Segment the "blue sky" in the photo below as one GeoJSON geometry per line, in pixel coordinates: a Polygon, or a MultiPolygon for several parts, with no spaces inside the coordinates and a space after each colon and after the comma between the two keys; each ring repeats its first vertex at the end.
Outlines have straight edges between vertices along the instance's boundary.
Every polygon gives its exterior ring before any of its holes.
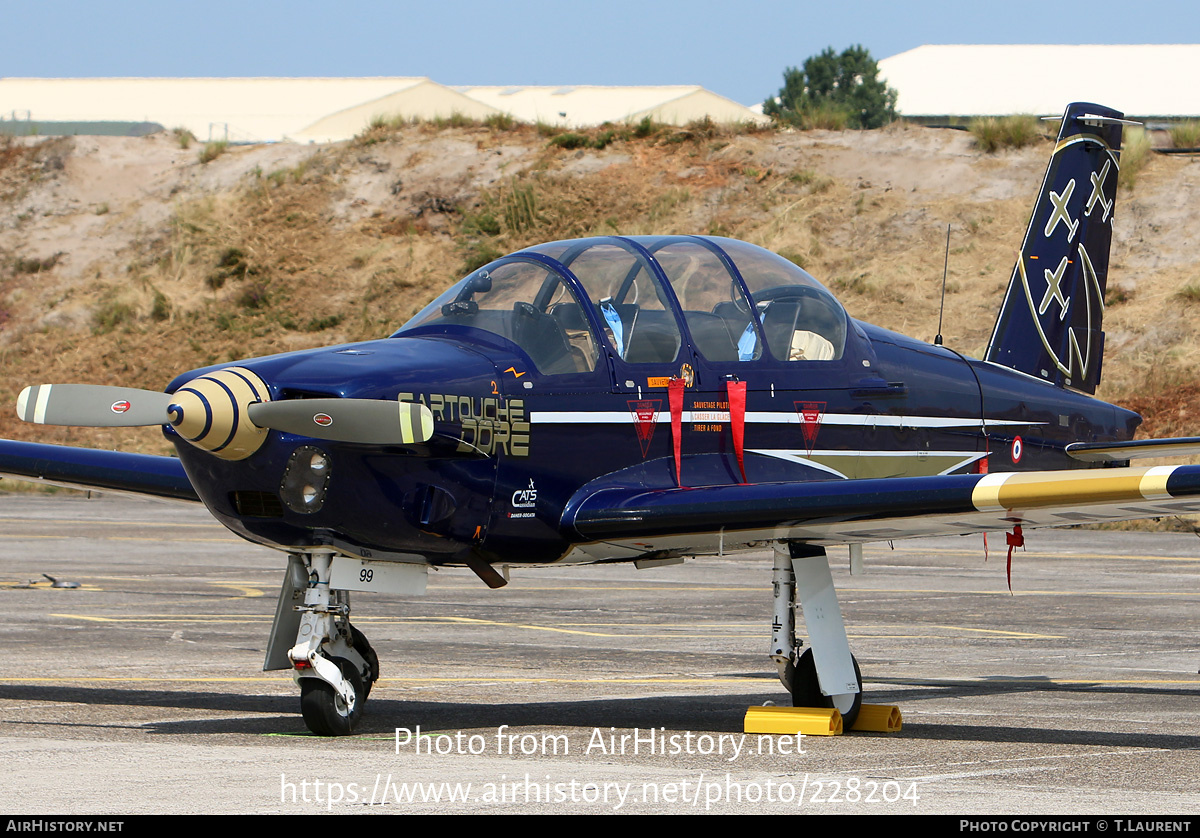
{"type": "Polygon", "coordinates": [[[748,105],[759,102],[782,86],[782,70],[829,46],[865,45],[877,60],[928,43],[1193,43],[1200,39],[1200,4],[1192,0],[1092,0],[1088,2],[937,0],[856,0],[824,3],[753,0],[657,2],[653,0],[461,2],[371,2],[367,0],[266,2],[109,0],[103,3],[57,0],[0,0],[0,76],[426,76],[445,84],[698,84],[748,105]]]}

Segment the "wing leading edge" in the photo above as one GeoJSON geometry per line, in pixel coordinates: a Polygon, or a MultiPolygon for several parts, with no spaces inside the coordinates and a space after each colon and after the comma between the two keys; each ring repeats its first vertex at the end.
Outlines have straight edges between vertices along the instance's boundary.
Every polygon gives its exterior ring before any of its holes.
{"type": "Polygon", "coordinates": [[[127,453],[56,445],[0,440],[0,476],[70,487],[126,493],[178,501],[200,502],[195,492],[179,460],[172,457],[127,453]]]}
{"type": "Polygon", "coordinates": [[[1018,524],[1026,527],[1059,526],[1200,512],[1200,466],[1167,466],[1147,468],[1116,468],[1056,471],[737,485],[650,491],[624,488],[606,489],[575,498],[563,516],[564,531],[585,542],[652,541],[655,549],[673,549],[691,533],[720,533],[724,543],[786,538],[828,545],[939,535],[1006,530],[1018,524]]]}

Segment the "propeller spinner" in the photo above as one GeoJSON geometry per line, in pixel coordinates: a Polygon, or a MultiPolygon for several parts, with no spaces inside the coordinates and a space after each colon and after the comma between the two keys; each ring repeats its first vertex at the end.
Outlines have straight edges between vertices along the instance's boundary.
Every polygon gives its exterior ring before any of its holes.
{"type": "Polygon", "coordinates": [[[170,424],[188,443],[228,460],[243,460],[261,447],[269,429],[334,441],[381,445],[423,443],[433,436],[433,416],[427,407],[417,403],[364,399],[305,399],[271,402],[268,386],[255,374],[243,367],[229,367],[192,379],[172,394],[133,388],[80,384],[27,386],[18,397],[17,412],[21,420],[41,424],[95,427],[125,427],[170,424]]]}

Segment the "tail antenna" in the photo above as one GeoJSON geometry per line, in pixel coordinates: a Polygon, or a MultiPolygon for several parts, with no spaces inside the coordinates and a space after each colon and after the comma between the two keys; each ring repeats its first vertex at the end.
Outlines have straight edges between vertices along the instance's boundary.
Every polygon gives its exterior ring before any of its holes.
{"type": "Polygon", "coordinates": [[[948,222],[947,229],[942,288],[941,293],[941,303],[939,313],[939,319],[938,332],[934,340],[934,345],[940,346],[943,345],[942,324],[943,320],[945,296],[948,265],[948,255],[950,239],[951,226],[948,222]]]}

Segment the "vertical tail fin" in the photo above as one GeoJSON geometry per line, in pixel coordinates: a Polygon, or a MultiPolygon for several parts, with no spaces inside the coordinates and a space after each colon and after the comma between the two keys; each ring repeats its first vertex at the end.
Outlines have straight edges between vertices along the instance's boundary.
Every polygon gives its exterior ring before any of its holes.
{"type": "Polygon", "coordinates": [[[1123,120],[1120,112],[1087,102],[1068,105],[1027,232],[985,358],[1055,384],[1093,393],[1100,379],[1104,337],[1102,323],[1123,120]]]}

